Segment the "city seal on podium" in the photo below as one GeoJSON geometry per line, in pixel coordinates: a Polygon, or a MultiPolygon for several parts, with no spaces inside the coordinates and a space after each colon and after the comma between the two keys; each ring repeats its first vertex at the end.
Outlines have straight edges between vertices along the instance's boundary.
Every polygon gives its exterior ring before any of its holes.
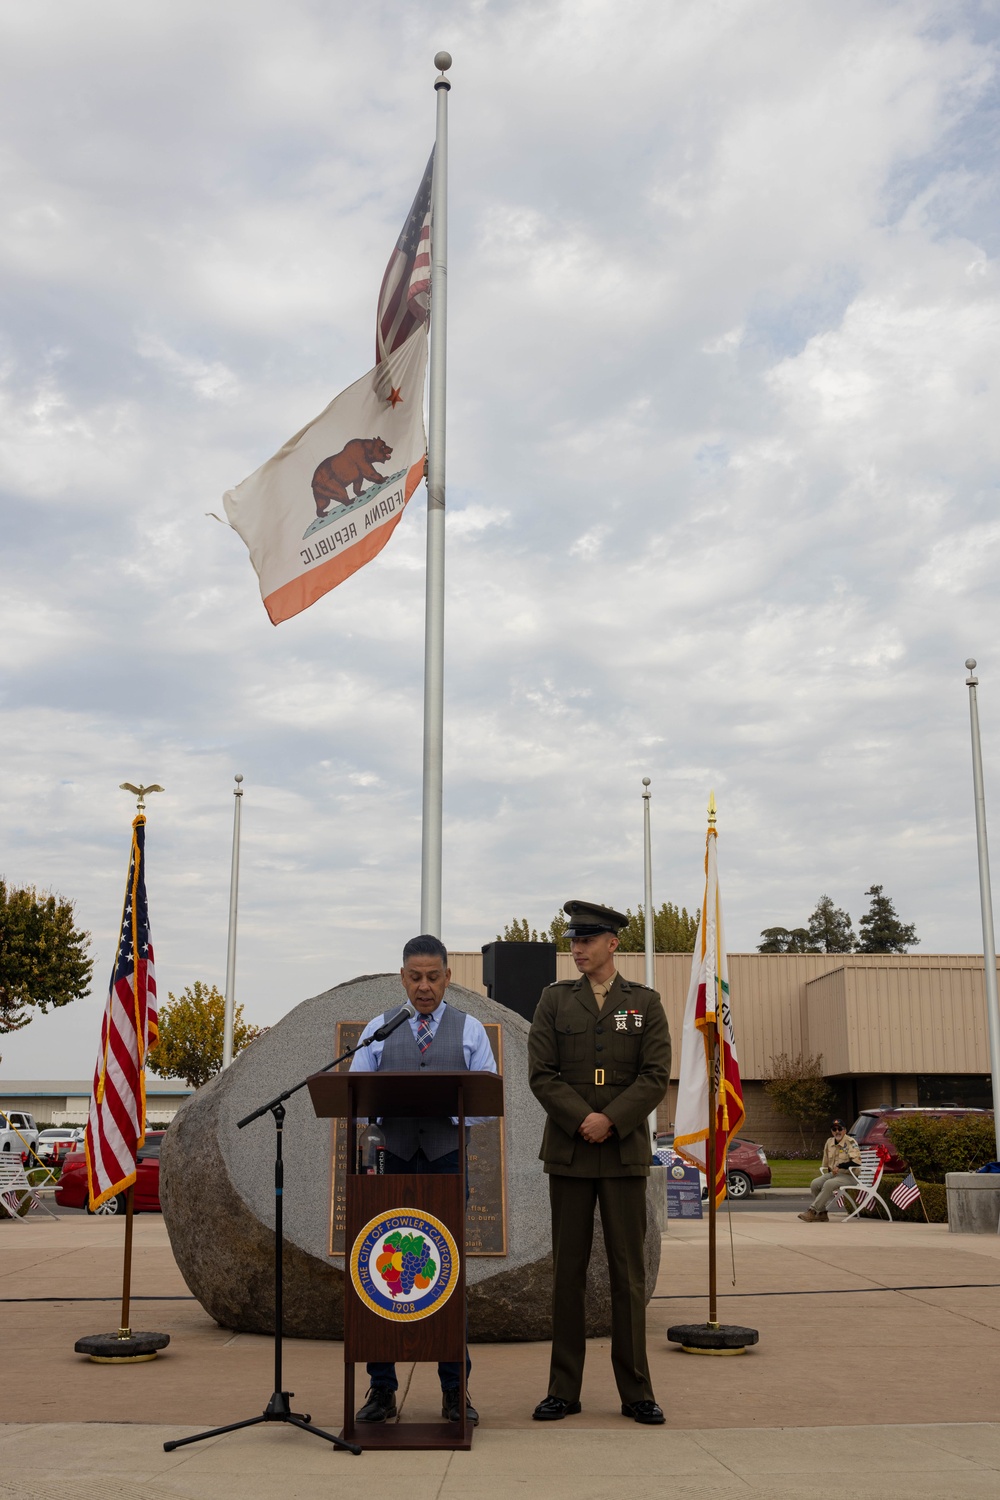
{"type": "Polygon", "coordinates": [[[460,1264],[456,1243],[446,1226],[434,1216],[403,1208],[373,1217],[357,1236],[349,1257],[350,1274],[356,1293],[364,1305],[377,1315],[395,1322],[413,1322],[431,1316],[445,1304],[457,1285],[460,1264]]]}

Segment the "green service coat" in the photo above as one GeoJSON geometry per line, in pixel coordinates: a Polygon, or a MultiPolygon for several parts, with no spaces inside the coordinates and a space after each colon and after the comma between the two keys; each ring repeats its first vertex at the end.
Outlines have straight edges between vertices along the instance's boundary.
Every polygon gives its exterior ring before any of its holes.
{"type": "Polygon", "coordinates": [[[652,1158],[647,1119],[666,1094],[670,1075],[671,1045],[668,1025],[659,994],[643,985],[631,983],[617,973],[600,1010],[587,977],[559,982],[543,990],[531,1026],[528,1045],[530,1087],[548,1115],[540,1153],[547,1174],[594,1177],[648,1176],[652,1158]],[[597,1144],[586,1142],[576,1131],[591,1112],[603,1112],[616,1127],[607,1141],[597,1144]]]}

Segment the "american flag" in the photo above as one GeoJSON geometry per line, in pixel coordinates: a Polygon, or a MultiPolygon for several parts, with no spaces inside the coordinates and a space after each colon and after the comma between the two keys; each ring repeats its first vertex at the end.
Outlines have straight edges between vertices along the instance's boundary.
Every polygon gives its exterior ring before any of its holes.
{"type": "Polygon", "coordinates": [[[85,1137],[90,1204],[92,1209],[129,1187],[136,1179],[136,1152],[145,1140],[145,1062],[148,1051],[158,1040],[153,948],[150,940],[144,870],[144,818],[141,814],[133,821],[132,848],[118,951],[102,1024],[101,1039],[85,1137]]]}
{"type": "Polygon", "coordinates": [[[381,364],[402,345],[416,328],[426,323],[429,315],[431,270],[431,199],[434,159],[433,149],[423,178],[385,271],[378,301],[376,339],[376,362],[381,364]]]}
{"type": "Polygon", "coordinates": [[[900,1210],[904,1210],[920,1197],[920,1190],[911,1171],[903,1181],[890,1193],[890,1199],[900,1210]]]}

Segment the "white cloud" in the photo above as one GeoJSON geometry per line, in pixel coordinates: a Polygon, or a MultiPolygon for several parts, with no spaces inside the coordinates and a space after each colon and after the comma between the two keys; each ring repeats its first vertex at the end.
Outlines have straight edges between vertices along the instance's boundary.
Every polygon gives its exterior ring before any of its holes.
{"type": "MultiPolygon", "coordinates": [[[[431,144],[433,51],[452,50],[445,938],[476,948],[515,914],[546,922],[563,898],[590,893],[632,907],[641,896],[641,775],[652,775],[656,898],[697,905],[706,793],[716,787],[729,940],[744,949],[772,922],[801,922],[822,890],[858,917],[869,883],[882,881],[932,951],[979,944],[963,659],[980,656],[988,779],[1000,765],[989,649],[997,634],[997,274],[989,118],[999,36],[992,10],[913,4],[564,0],[312,6],[309,0],[142,8],[101,0],[80,11],[40,0],[0,16],[10,79],[0,103],[0,259],[7,291],[0,370],[0,486],[5,507],[3,873],[75,896],[98,948],[98,992],[110,968],[130,811],[117,783],[140,776],[168,787],[150,809],[150,891],[163,990],[224,973],[233,771],[246,775],[239,986],[252,1016],[265,1022],[335,979],[392,965],[418,918],[424,522],[418,495],[380,559],[295,621],[269,626],[241,542],[204,513],[371,362],[376,287],[431,144]]],[[[74,1017],[51,1017],[2,1042],[11,1074],[81,1073],[100,995],[74,1017]]]]}

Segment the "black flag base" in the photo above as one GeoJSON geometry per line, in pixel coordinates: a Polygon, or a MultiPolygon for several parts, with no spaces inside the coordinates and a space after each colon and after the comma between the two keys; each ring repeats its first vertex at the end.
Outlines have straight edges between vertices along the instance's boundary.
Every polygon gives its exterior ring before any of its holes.
{"type": "Polygon", "coordinates": [[[727,1356],[746,1353],[747,1348],[758,1343],[759,1335],[757,1330],[743,1326],[702,1323],[700,1324],[674,1325],[668,1328],[667,1336],[669,1341],[680,1344],[684,1353],[727,1356]]]}
{"type": "Polygon", "coordinates": [[[103,1334],[81,1337],[74,1345],[75,1352],[87,1355],[92,1362],[103,1364],[118,1364],[144,1362],[156,1359],[158,1351],[166,1347],[171,1340],[168,1334],[152,1332],[133,1332],[128,1329],[121,1329],[116,1333],[103,1334]]]}

